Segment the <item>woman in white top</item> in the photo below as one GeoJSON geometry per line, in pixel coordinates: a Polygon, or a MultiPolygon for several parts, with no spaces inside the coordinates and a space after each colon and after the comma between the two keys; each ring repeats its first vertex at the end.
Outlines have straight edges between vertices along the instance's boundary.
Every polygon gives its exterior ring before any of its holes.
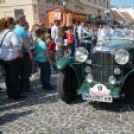
{"type": "Polygon", "coordinates": [[[4,68],[6,73],[6,79],[7,95],[9,99],[19,100],[25,97],[21,95],[19,89],[18,90],[19,84],[19,69],[20,65],[19,62],[19,58],[21,58],[23,57],[23,53],[21,52],[21,48],[19,44],[19,40],[14,32],[12,32],[13,29],[15,25],[14,23],[14,19],[10,17],[6,18],[4,18],[0,19],[0,64],[3,65],[4,68]]]}

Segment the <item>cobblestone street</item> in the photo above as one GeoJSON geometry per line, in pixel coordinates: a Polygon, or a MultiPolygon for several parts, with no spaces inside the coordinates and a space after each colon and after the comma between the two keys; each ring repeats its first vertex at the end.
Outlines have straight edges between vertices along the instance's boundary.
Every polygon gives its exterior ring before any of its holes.
{"type": "MultiPolygon", "coordinates": [[[[123,102],[119,101],[115,101],[115,102],[111,104],[103,103],[94,103],[84,102],[81,100],[81,96],[78,96],[75,102],[68,105],[61,101],[58,95],[56,87],[56,81],[57,75],[53,75],[51,81],[56,90],[50,91],[44,91],[41,89],[41,85],[38,78],[32,78],[31,80],[33,92],[27,96],[24,100],[17,102],[18,101],[9,100],[6,96],[5,90],[2,90],[2,93],[0,93],[0,134],[37,134],[35,133],[42,134],[134,134],[134,100],[130,99],[123,102]]],[[[4,82],[3,84],[4,79],[0,79],[0,86],[5,87],[4,82]]]]}

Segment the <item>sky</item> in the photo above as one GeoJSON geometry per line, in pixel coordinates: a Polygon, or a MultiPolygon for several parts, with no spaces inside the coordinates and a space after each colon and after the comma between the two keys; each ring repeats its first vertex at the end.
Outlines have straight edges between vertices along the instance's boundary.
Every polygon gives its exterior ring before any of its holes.
{"type": "Polygon", "coordinates": [[[111,0],[111,5],[113,5],[119,7],[119,8],[123,6],[132,6],[134,9],[134,0],[111,0]]]}

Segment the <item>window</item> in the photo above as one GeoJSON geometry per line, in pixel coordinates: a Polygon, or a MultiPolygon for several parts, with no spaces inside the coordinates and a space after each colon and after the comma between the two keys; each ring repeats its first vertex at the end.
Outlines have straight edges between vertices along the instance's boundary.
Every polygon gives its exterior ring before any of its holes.
{"type": "Polygon", "coordinates": [[[94,0],[94,4],[97,4],[96,1],[97,0],[94,0]]]}
{"type": "Polygon", "coordinates": [[[37,13],[36,5],[34,5],[34,13],[37,13]]]}
{"type": "Polygon", "coordinates": [[[87,14],[87,18],[89,21],[91,17],[92,19],[92,14],[88,13],[90,14],[87,14]]]}
{"type": "Polygon", "coordinates": [[[14,17],[16,18],[21,15],[24,15],[24,10],[22,9],[14,9],[14,17]]]}
{"type": "Polygon", "coordinates": [[[103,7],[105,7],[105,2],[107,1],[103,0],[103,7]]]}
{"type": "Polygon", "coordinates": [[[4,4],[5,2],[5,0],[0,0],[0,4],[4,4]]]}
{"type": "Polygon", "coordinates": [[[100,1],[100,6],[102,6],[101,1],[101,0],[100,1]]]}

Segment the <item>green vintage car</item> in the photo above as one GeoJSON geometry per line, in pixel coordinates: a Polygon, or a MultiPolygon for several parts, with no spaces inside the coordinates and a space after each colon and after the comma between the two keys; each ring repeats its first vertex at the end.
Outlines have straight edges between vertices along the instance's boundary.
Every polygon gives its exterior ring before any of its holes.
{"type": "Polygon", "coordinates": [[[75,53],[75,57],[64,57],[59,60],[56,64],[57,69],[60,70],[59,76],[58,78],[57,87],[59,95],[62,100],[67,103],[74,101],[77,94],[81,95],[83,100],[90,101],[111,102],[109,103],[113,102],[113,99],[117,99],[120,98],[121,94],[126,94],[130,93],[134,85],[134,42],[132,39],[124,37],[110,37],[106,38],[103,38],[99,40],[96,46],[93,51],[92,60],[88,60],[88,54],[87,50],[81,47],[78,48],[75,53]]]}

